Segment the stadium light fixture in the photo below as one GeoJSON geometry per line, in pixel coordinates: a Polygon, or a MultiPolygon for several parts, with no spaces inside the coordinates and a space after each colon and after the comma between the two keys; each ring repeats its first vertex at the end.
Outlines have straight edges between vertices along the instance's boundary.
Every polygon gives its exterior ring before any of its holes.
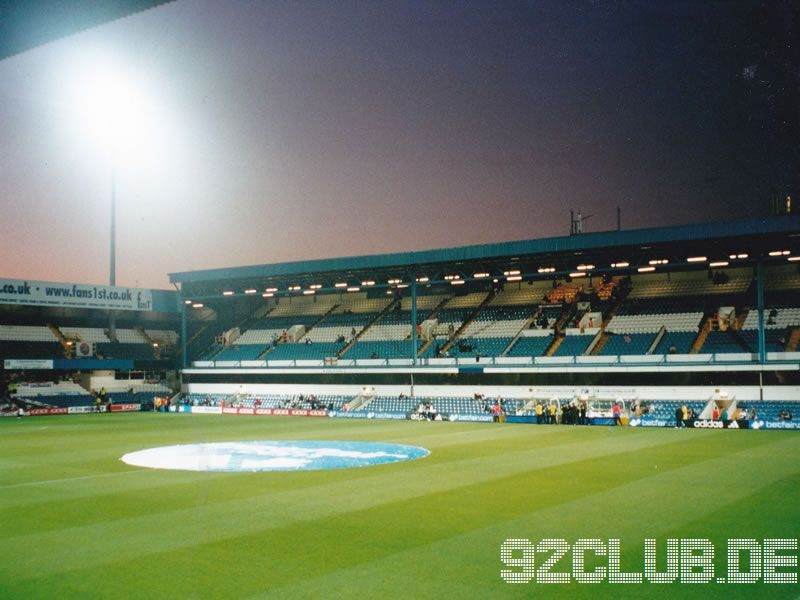
{"type": "Polygon", "coordinates": [[[774,250],[769,252],[769,256],[772,257],[780,256],[785,255],[789,255],[791,251],[787,250],[774,250]]]}
{"type": "Polygon", "coordinates": [[[316,290],[308,289],[310,290],[304,290],[303,293],[305,295],[314,295],[316,292],[316,290]]]}
{"type": "Polygon", "coordinates": [[[506,281],[510,282],[521,281],[523,276],[519,275],[512,275],[506,277],[506,281]]]}
{"type": "Polygon", "coordinates": [[[360,291],[360,287],[356,286],[352,286],[347,288],[347,292],[356,292],[360,291]]]}
{"type": "Polygon", "coordinates": [[[510,270],[504,271],[503,275],[507,277],[511,276],[515,276],[520,275],[520,271],[515,269],[514,270],[510,270]]]}
{"type": "Polygon", "coordinates": [[[668,259],[652,259],[654,260],[649,260],[648,263],[650,265],[664,265],[669,263],[668,259]]]}
{"type": "Polygon", "coordinates": [[[410,287],[408,283],[399,283],[397,286],[398,289],[402,289],[410,287]]]}
{"type": "Polygon", "coordinates": [[[714,261],[709,263],[709,267],[714,268],[724,267],[729,265],[729,261],[714,261]]]}
{"type": "Polygon", "coordinates": [[[656,270],[655,266],[645,266],[637,268],[639,269],[636,270],[641,273],[652,272],[656,270]]]}
{"type": "Polygon", "coordinates": [[[786,259],[790,262],[795,262],[800,261],[800,256],[791,256],[786,259]]]}
{"type": "Polygon", "coordinates": [[[66,103],[72,113],[70,121],[77,129],[81,138],[95,146],[97,151],[109,160],[111,173],[109,285],[116,286],[116,173],[118,164],[130,165],[143,160],[152,161],[151,155],[158,147],[156,141],[157,134],[163,127],[159,125],[153,100],[154,96],[147,88],[145,81],[130,65],[124,65],[112,59],[110,54],[92,50],[75,57],[63,71],[67,78],[66,103]]]}
{"type": "Polygon", "coordinates": [[[627,261],[623,261],[619,262],[616,262],[611,264],[612,269],[613,268],[625,268],[630,266],[630,263],[627,261]]]}
{"type": "Polygon", "coordinates": [[[317,290],[322,288],[322,284],[313,284],[309,286],[311,290],[317,290]]]}
{"type": "Polygon", "coordinates": [[[336,288],[347,288],[347,283],[345,282],[338,282],[334,284],[335,289],[336,288]]]}
{"type": "Polygon", "coordinates": [[[473,277],[476,279],[488,278],[491,274],[487,272],[478,272],[473,274],[473,277]]]}
{"type": "Polygon", "coordinates": [[[265,289],[265,292],[269,293],[273,293],[278,292],[278,288],[272,287],[270,287],[265,289]]]}
{"type": "Polygon", "coordinates": [[[199,308],[203,308],[204,306],[203,304],[198,302],[199,303],[194,303],[193,302],[192,307],[197,309],[199,308]]]}
{"type": "Polygon", "coordinates": [[[708,261],[706,256],[696,256],[694,257],[689,257],[685,260],[690,263],[695,263],[704,262],[708,261]]]}
{"type": "Polygon", "coordinates": [[[234,291],[226,290],[228,291],[223,291],[223,296],[232,296],[234,295],[234,291]]]}
{"type": "Polygon", "coordinates": [[[569,274],[569,277],[574,279],[575,278],[586,277],[588,273],[581,271],[577,272],[573,272],[569,274]]]}
{"type": "Polygon", "coordinates": [[[577,266],[577,270],[580,271],[587,271],[591,270],[595,268],[595,265],[591,264],[582,264],[577,266]]]}
{"type": "Polygon", "coordinates": [[[539,268],[538,269],[538,273],[550,273],[555,272],[555,268],[553,267],[541,267],[539,268]]]}
{"type": "Polygon", "coordinates": [[[451,280],[450,283],[452,285],[461,285],[465,284],[465,281],[460,279],[453,279],[455,280],[451,280]]]}
{"type": "Polygon", "coordinates": [[[189,305],[193,304],[192,303],[192,300],[186,300],[185,299],[184,304],[189,305]]]}
{"type": "Polygon", "coordinates": [[[253,288],[248,289],[244,290],[244,293],[249,295],[256,294],[257,292],[257,290],[253,288]]]}
{"type": "Polygon", "coordinates": [[[262,297],[267,298],[273,297],[275,293],[271,292],[264,292],[263,294],[262,292],[262,297]]]}
{"type": "Polygon", "coordinates": [[[419,277],[415,280],[419,283],[426,283],[430,281],[429,277],[425,276],[421,276],[423,277],[419,277]]]}
{"type": "Polygon", "coordinates": [[[375,281],[373,280],[366,280],[361,282],[361,285],[366,287],[375,285],[375,281]]]}

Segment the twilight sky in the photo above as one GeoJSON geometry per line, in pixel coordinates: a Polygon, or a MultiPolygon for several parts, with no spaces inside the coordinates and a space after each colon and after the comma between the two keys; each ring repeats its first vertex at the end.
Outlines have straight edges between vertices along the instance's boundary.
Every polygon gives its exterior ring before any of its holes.
{"type": "Polygon", "coordinates": [[[570,207],[591,215],[588,231],[614,228],[619,205],[624,229],[765,215],[771,194],[800,191],[798,8],[792,3],[608,2],[420,2],[392,1],[268,2],[180,0],[0,61],[0,277],[107,284],[111,161],[83,114],[88,104],[81,66],[98,59],[133,77],[150,106],[150,126],[142,129],[148,152],[117,158],[117,285],[166,288],[168,272],[566,235],[570,207]]]}

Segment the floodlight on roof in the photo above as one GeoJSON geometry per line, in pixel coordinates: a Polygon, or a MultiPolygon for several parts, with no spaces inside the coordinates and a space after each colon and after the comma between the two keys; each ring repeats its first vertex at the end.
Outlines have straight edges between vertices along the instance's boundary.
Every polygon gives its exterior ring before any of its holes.
{"type": "Polygon", "coordinates": [[[709,259],[705,256],[696,256],[692,257],[688,257],[686,260],[687,262],[692,263],[706,262],[709,259]]]}

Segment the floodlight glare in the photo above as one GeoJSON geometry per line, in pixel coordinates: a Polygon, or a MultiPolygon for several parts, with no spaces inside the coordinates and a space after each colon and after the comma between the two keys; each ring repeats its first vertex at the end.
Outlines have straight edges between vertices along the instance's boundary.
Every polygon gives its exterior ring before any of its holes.
{"type": "Polygon", "coordinates": [[[73,80],[76,87],[75,100],[79,124],[83,130],[102,146],[103,150],[113,153],[114,158],[125,161],[136,155],[141,155],[149,148],[149,133],[154,130],[154,117],[142,85],[133,74],[127,73],[117,65],[94,61],[77,68],[73,80]]]}

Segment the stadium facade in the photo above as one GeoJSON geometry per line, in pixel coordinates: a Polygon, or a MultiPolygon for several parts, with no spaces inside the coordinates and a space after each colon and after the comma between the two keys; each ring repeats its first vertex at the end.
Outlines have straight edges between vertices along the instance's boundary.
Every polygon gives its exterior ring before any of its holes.
{"type": "Polygon", "coordinates": [[[607,399],[704,401],[717,395],[749,402],[760,400],[789,401],[800,397],[798,340],[800,317],[800,218],[785,216],[754,220],[599,233],[434,250],[237,267],[170,274],[171,282],[180,286],[183,336],[183,384],[186,391],[199,394],[336,393],[345,396],[399,396],[468,397],[476,393],[517,399],[517,409],[533,398],[588,396],[607,399]]]}
{"type": "Polygon", "coordinates": [[[610,414],[610,407],[621,399],[631,419],[638,415],[630,408],[656,403],[666,411],[687,403],[702,417],[718,405],[730,416],[754,404],[783,411],[800,397],[800,218],[785,216],[756,220],[598,233],[454,248],[171,273],[177,292],[8,280],[0,282],[0,346],[6,374],[33,373],[40,379],[69,378],[89,392],[105,381],[118,394],[132,383],[157,385],[141,403],[148,407],[154,396],[179,392],[181,402],[232,411],[262,409],[265,414],[291,406],[343,416],[409,417],[432,400],[453,419],[480,417],[499,398],[506,414],[527,419],[536,413],[536,404],[590,402],[596,414],[610,414]],[[290,402],[311,396],[314,404],[290,402]]]}

